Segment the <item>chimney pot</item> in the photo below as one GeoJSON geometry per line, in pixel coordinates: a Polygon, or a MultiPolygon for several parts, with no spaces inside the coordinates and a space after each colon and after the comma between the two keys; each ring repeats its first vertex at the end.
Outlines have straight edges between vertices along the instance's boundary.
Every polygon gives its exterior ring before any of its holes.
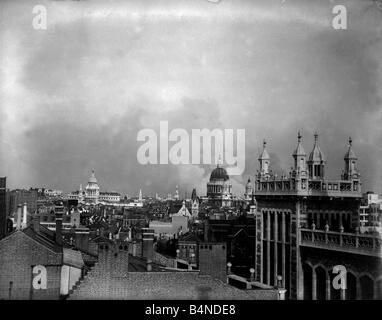
{"type": "Polygon", "coordinates": [[[35,214],[33,218],[33,228],[35,232],[39,232],[40,230],[40,216],[37,214],[35,214]]]}
{"type": "Polygon", "coordinates": [[[56,228],[55,239],[57,244],[62,245],[62,223],[63,215],[61,211],[56,211],[55,214],[55,220],[56,228]]]}
{"type": "Polygon", "coordinates": [[[22,218],[22,214],[23,214],[22,212],[23,208],[22,210],[22,206],[20,203],[17,207],[17,211],[16,216],[17,214],[17,219],[16,230],[21,230],[22,218]]]}

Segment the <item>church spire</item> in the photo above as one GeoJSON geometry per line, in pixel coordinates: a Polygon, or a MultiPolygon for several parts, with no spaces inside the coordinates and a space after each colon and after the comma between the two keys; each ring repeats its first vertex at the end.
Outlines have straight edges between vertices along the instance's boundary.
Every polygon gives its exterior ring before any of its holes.
{"type": "Polygon", "coordinates": [[[298,135],[298,143],[296,148],[292,155],[294,159],[294,170],[301,173],[306,171],[306,154],[301,141],[302,140],[302,136],[299,130],[298,135]]]}
{"type": "Polygon", "coordinates": [[[222,164],[222,159],[221,154],[219,154],[217,163],[217,167],[220,168],[221,167],[223,163],[222,164]]]}
{"type": "Polygon", "coordinates": [[[359,177],[358,171],[356,167],[357,161],[357,157],[354,152],[352,146],[352,138],[350,137],[349,136],[348,149],[344,157],[345,164],[345,168],[343,176],[343,179],[348,180],[359,177]]]}
{"type": "Polygon", "coordinates": [[[263,141],[263,149],[258,159],[260,164],[260,173],[261,177],[269,176],[270,157],[267,151],[266,147],[267,143],[265,139],[263,141]]]}

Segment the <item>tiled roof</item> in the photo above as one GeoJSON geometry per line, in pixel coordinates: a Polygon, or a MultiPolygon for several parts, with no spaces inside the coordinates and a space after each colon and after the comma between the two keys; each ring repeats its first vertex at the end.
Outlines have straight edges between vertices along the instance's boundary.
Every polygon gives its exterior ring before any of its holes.
{"type": "Polygon", "coordinates": [[[145,299],[174,300],[178,299],[187,300],[209,299],[220,300],[230,300],[241,299],[245,300],[252,299],[261,299],[265,298],[260,290],[257,295],[255,290],[242,290],[231,286],[219,280],[214,279],[209,276],[203,276],[196,272],[176,272],[130,272],[124,277],[104,277],[90,278],[85,281],[75,293],[69,299],[119,299],[138,300],[145,299]]]}
{"type": "Polygon", "coordinates": [[[195,234],[191,232],[187,232],[186,234],[180,236],[178,241],[181,242],[179,241],[190,242],[199,242],[201,241],[199,237],[195,234]]]}
{"type": "Polygon", "coordinates": [[[42,226],[40,226],[40,232],[36,233],[31,226],[30,226],[21,231],[23,232],[28,236],[41,244],[51,250],[57,253],[62,253],[63,247],[59,245],[55,242],[54,236],[54,232],[53,232],[42,226]]]}

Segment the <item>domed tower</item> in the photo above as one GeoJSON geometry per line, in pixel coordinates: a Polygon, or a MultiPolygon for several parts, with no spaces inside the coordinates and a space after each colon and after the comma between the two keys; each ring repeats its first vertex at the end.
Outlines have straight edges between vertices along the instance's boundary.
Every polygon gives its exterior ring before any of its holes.
{"type": "Polygon", "coordinates": [[[263,149],[261,154],[258,159],[260,164],[260,175],[262,178],[267,177],[269,177],[270,157],[266,149],[266,145],[267,143],[265,139],[264,138],[263,145],[263,149]]]}
{"type": "Polygon", "coordinates": [[[191,201],[191,213],[194,218],[197,218],[199,214],[199,198],[198,198],[196,193],[196,189],[195,188],[192,190],[191,201]]]}
{"type": "Polygon", "coordinates": [[[352,145],[352,140],[349,136],[349,140],[348,149],[344,157],[345,164],[345,168],[344,172],[342,176],[342,179],[347,180],[357,179],[359,178],[359,174],[356,166],[357,164],[357,158],[353,150],[352,145]]]}
{"type": "Polygon", "coordinates": [[[307,162],[309,171],[309,177],[312,179],[323,179],[324,177],[325,157],[318,144],[318,135],[316,132],[314,136],[315,140],[313,149],[310,154],[307,162]]]}
{"type": "Polygon", "coordinates": [[[179,200],[180,199],[179,194],[178,185],[176,185],[176,189],[174,198],[175,200],[179,200]]]}
{"type": "Polygon", "coordinates": [[[298,134],[298,144],[295,150],[292,155],[294,159],[294,169],[295,173],[301,175],[305,175],[306,173],[306,154],[301,141],[302,136],[301,135],[299,131],[298,134]]]}
{"type": "Polygon", "coordinates": [[[219,162],[217,166],[211,173],[209,182],[207,184],[207,196],[209,199],[209,203],[222,206],[230,206],[232,197],[232,186],[230,182],[229,177],[226,170],[222,167],[219,162]]]}
{"type": "Polygon", "coordinates": [[[86,187],[86,201],[88,202],[97,204],[99,199],[99,190],[100,190],[95,174],[94,170],[92,170],[92,174],[90,178],[86,187]]]}

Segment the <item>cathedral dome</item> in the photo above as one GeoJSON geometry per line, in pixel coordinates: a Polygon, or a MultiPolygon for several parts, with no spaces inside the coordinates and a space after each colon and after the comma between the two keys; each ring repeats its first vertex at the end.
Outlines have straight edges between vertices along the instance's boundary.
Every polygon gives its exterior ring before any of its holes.
{"type": "Polygon", "coordinates": [[[226,170],[223,168],[219,166],[213,170],[210,176],[210,181],[215,181],[220,180],[225,181],[229,180],[229,177],[226,170]]]}
{"type": "Polygon", "coordinates": [[[99,190],[98,182],[95,176],[94,170],[92,170],[92,174],[90,178],[89,179],[88,183],[86,187],[87,192],[88,191],[92,190],[97,191],[99,190]]]}
{"type": "Polygon", "coordinates": [[[92,174],[90,178],[89,179],[88,183],[91,184],[96,184],[98,183],[96,177],[95,178],[95,174],[94,170],[92,170],[92,174]]]}

